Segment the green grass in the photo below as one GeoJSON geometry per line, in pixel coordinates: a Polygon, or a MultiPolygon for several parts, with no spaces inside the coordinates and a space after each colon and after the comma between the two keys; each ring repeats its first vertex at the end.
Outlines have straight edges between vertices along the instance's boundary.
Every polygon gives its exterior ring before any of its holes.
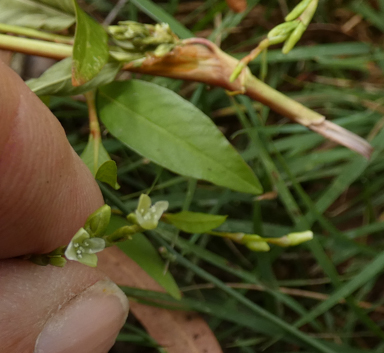
{"type": "MultiPolygon", "coordinates": [[[[104,145],[118,164],[121,189],[117,193],[102,185],[102,190],[109,203],[127,213],[135,208],[137,195],[148,190],[156,179],[151,195],[154,201],[168,199],[171,211],[188,210],[229,215],[221,230],[253,232],[267,236],[279,236],[292,231],[312,229],[316,238],[308,244],[286,249],[275,248],[269,253],[252,253],[244,248],[207,235],[180,235],[176,239],[174,230],[164,227],[151,234],[153,244],[165,246],[176,258],[168,266],[181,287],[196,286],[196,290],[188,290],[180,303],[166,295],[124,287],[128,295],[148,304],[195,310],[204,314],[225,352],[244,353],[261,351],[270,352],[384,352],[384,315],[375,311],[375,307],[383,305],[382,275],[384,266],[384,134],[383,126],[384,54],[381,43],[383,38],[384,1],[339,1],[323,0],[305,36],[291,53],[284,56],[277,47],[269,51],[264,63],[267,68],[266,82],[307,106],[320,112],[336,123],[370,140],[376,151],[369,161],[342,147],[333,144],[300,126],[290,124],[285,118],[243,96],[229,98],[222,89],[149,77],[145,79],[170,87],[188,99],[210,116],[226,111],[214,120],[257,174],[267,192],[276,192],[277,197],[259,201],[254,197],[178,176],[151,164],[109,137],[104,145]],[[279,286],[288,287],[328,295],[324,301],[279,292],[279,286]],[[264,291],[237,289],[226,286],[226,282],[263,285],[264,291]],[[348,33],[343,33],[341,27],[355,15],[362,17],[348,33]],[[372,308],[368,309],[358,306],[361,301],[371,302],[372,308]],[[215,288],[199,289],[199,284],[211,284],[215,288]]],[[[221,42],[221,46],[236,57],[243,57],[271,27],[281,22],[284,1],[249,0],[250,9],[244,14],[229,13],[224,1],[212,0],[200,4],[192,11],[182,11],[185,1],[132,1],[122,9],[119,20],[131,15],[143,21],[168,21],[175,32],[183,38],[192,36],[194,31],[221,42]]],[[[52,107],[66,127],[76,150],[81,152],[86,136],[79,134],[74,119],[68,119],[68,109],[77,109],[80,121],[85,107],[69,106],[67,100],[54,100],[52,107]]],[[[157,352],[154,342],[135,326],[130,326],[118,337],[145,352],[157,352]]],[[[258,76],[263,58],[261,56],[249,66],[258,76]]],[[[106,16],[104,1],[98,1],[100,15],[106,16]]],[[[290,6],[296,2],[285,1],[290,6]]]]}

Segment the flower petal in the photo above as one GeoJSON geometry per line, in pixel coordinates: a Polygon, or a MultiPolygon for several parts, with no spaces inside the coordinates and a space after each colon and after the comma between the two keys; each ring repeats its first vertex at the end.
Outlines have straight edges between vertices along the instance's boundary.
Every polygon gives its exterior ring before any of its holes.
{"type": "Polygon", "coordinates": [[[97,265],[98,259],[96,254],[91,254],[83,253],[82,258],[77,260],[79,262],[85,265],[92,267],[96,267],[97,265]]]}
{"type": "Polygon", "coordinates": [[[74,236],[68,246],[65,252],[65,257],[70,260],[79,261],[77,252],[79,245],[80,244],[85,240],[90,238],[90,235],[86,232],[84,228],[81,228],[74,236]]]}
{"type": "Polygon", "coordinates": [[[151,205],[151,201],[150,197],[146,194],[141,194],[139,199],[138,206],[136,212],[142,215],[144,215],[149,209],[151,205]]]}
{"type": "Polygon", "coordinates": [[[101,251],[104,250],[105,246],[105,240],[101,238],[92,238],[85,240],[83,243],[85,248],[84,252],[88,254],[93,254],[101,251]]]}

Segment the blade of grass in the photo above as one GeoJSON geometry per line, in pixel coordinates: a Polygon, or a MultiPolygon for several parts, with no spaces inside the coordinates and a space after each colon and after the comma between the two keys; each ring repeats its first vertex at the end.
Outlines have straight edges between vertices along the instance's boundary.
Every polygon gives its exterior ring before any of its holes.
{"type": "Polygon", "coordinates": [[[192,271],[201,278],[213,284],[229,295],[231,297],[236,299],[240,303],[244,305],[253,312],[258,315],[276,325],[282,329],[287,333],[298,339],[307,346],[308,346],[317,351],[327,353],[336,353],[334,350],[327,347],[321,342],[307,335],[293,327],[289,324],[260,307],[236,291],[226,285],[221,281],[201,268],[193,264],[188,260],[179,254],[166,242],[151,232],[151,235],[174,256],[176,262],[192,271]]]}
{"type": "Polygon", "coordinates": [[[155,20],[159,22],[163,22],[168,23],[174,33],[178,35],[182,39],[194,37],[194,34],[178,21],[159,6],[149,0],[131,0],[131,4],[132,3],[149,16],[155,20]]]}

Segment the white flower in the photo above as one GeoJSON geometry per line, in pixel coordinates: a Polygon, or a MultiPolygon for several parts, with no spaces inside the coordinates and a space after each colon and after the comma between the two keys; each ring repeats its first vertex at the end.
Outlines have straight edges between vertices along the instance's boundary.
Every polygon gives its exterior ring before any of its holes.
{"type": "Polygon", "coordinates": [[[91,238],[88,232],[82,227],[75,235],[72,239],[67,248],[65,252],[65,257],[69,260],[77,261],[91,267],[96,267],[97,263],[97,255],[94,254],[101,251],[105,248],[105,243],[104,239],[95,237],[91,238]]]}
{"type": "Polygon", "coordinates": [[[139,199],[138,207],[135,212],[136,220],[139,225],[144,229],[149,230],[154,229],[157,227],[159,219],[160,219],[164,211],[166,211],[169,205],[168,201],[160,201],[151,206],[151,200],[149,196],[145,194],[142,194],[139,199]]]}

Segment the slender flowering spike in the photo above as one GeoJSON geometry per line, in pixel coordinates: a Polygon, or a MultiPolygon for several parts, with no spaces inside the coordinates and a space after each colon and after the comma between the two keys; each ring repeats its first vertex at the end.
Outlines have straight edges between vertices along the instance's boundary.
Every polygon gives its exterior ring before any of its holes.
{"type": "Polygon", "coordinates": [[[161,201],[157,202],[151,207],[151,200],[149,196],[143,193],[140,197],[138,206],[135,212],[136,220],[137,224],[141,226],[144,229],[149,230],[154,229],[157,227],[159,219],[160,219],[164,211],[166,211],[169,205],[167,201],[161,201]]]}
{"type": "Polygon", "coordinates": [[[92,237],[99,237],[103,236],[108,226],[110,220],[111,214],[111,209],[109,205],[104,205],[98,209],[88,217],[86,222],[84,226],[85,231],[92,237]]]}
{"type": "Polygon", "coordinates": [[[307,28],[313,17],[318,5],[318,0],[311,0],[299,18],[295,21],[298,25],[286,41],[282,51],[285,55],[293,48],[300,39],[307,28]]]}
{"type": "Polygon", "coordinates": [[[97,256],[94,254],[101,251],[105,248],[105,243],[104,239],[100,238],[91,238],[88,232],[82,227],[75,235],[72,239],[67,248],[65,252],[65,257],[69,260],[77,261],[91,267],[96,267],[97,263],[97,256]]]}
{"type": "Polygon", "coordinates": [[[311,231],[303,231],[305,232],[301,232],[291,233],[286,236],[290,241],[290,246],[294,246],[313,239],[313,232],[311,231]]]}

